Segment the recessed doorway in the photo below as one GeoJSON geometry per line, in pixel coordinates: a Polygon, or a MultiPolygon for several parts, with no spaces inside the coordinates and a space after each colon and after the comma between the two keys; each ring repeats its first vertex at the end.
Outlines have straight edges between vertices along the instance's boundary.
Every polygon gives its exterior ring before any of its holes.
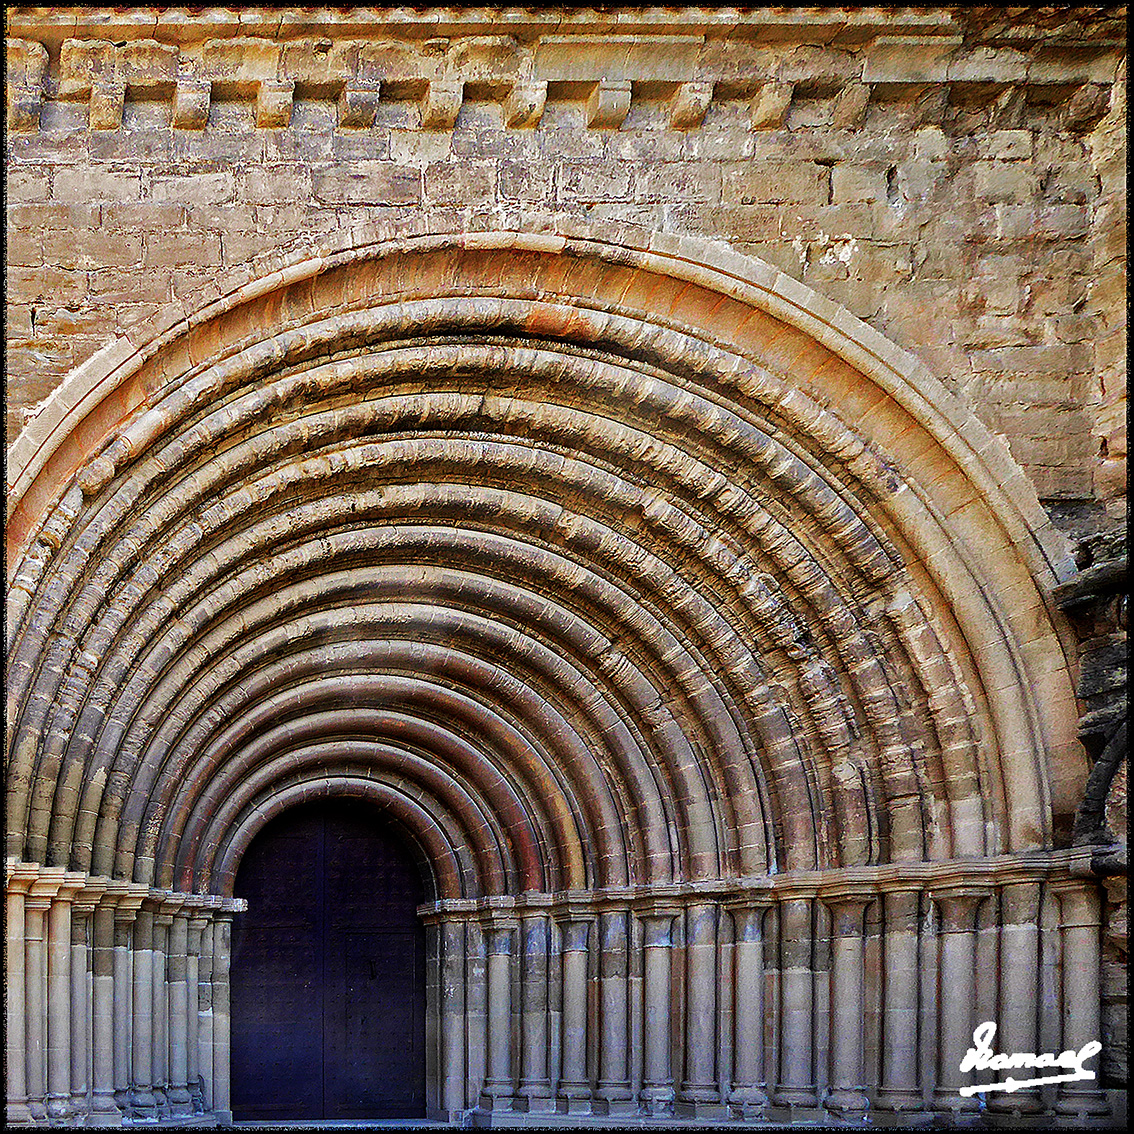
{"type": "Polygon", "coordinates": [[[232,1110],[235,1120],[422,1118],[425,1113],[425,936],[415,908],[426,899],[422,877],[404,840],[378,809],[356,800],[327,800],[292,808],[269,822],[250,843],[236,874],[234,894],[248,900],[248,911],[235,919],[232,944],[231,1023],[232,1110]]]}

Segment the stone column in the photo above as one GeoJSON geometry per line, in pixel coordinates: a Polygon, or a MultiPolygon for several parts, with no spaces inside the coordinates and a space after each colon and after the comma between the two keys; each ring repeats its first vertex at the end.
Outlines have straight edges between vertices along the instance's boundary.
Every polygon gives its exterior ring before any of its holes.
{"type": "Polygon", "coordinates": [[[734,1046],[732,1084],[729,1100],[741,1118],[758,1117],[767,1106],[764,1042],[765,1036],[763,919],[767,907],[753,905],[732,910],[735,928],[734,953],[734,1046]]]}
{"type": "Polygon", "coordinates": [[[67,1124],[73,1116],[71,1105],[71,1051],[73,1035],[71,1012],[72,901],[82,886],[84,875],[68,872],[51,904],[47,921],[47,986],[48,1008],[47,1057],[47,1086],[46,1109],[49,1120],[54,1124],[67,1124]]]}
{"type": "MultiPolygon", "coordinates": [[[[1101,1041],[1100,937],[1100,900],[1095,884],[1084,879],[1059,884],[1063,944],[1063,1049],[1081,1052],[1088,1044],[1093,1045],[1101,1041]]],[[[1056,1109],[1059,1113],[1083,1118],[1108,1114],[1109,1108],[1105,1094],[1099,1087],[1099,1060],[1097,1054],[1083,1061],[1084,1068],[1095,1073],[1095,1079],[1062,1084],[1056,1109]]]]}
{"type": "Polygon", "coordinates": [[[935,895],[940,914],[938,986],[938,1056],[937,1083],[934,1096],[935,1108],[941,1111],[977,1110],[979,1106],[977,1098],[960,1096],[959,1088],[969,1082],[970,1074],[961,1074],[960,1065],[973,1040],[975,985],[974,961],[975,947],[975,919],[978,901],[983,896],[977,891],[956,890],[935,895]]]}
{"type": "Polygon", "coordinates": [[[868,1109],[863,1061],[864,1000],[863,977],[864,911],[870,900],[868,896],[846,896],[828,900],[832,915],[832,948],[830,1018],[830,1080],[824,1106],[837,1113],[861,1113],[868,1109]]]}
{"type": "Polygon", "coordinates": [[[169,1081],[169,992],[167,976],[168,943],[173,917],[164,901],[155,912],[153,922],[153,942],[151,972],[153,985],[152,1004],[152,1059],[153,1091],[159,1115],[164,1118],[170,1115],[170,1104],[168,1095],[169,1081]]]}
{"type": "Polygon", "coordinates": [[[590,1089],[587,1074],[587,978],[589,921],[573,920],[562,924],[562,1031],[561,1076],[558,1091],[560,1111],[571,1114],[582,1113],[589,1110],[590,1089]]]}
{"type": "Polygon", "coordinates": [[[643,1035],[644,1054],[642,1096],[646,1113],[656,1115],[672,1113],[674,1088],[671,1047],[671,960],[673,912],[656,911],[643,917],[644,942],[643,979],[644,1018],[643,1035]]]}
{"type": "Polygon", "coordinates": [[[780,1078],[775,1100],[778,1104],[811,1107],[817,1104],[812,1063],[812,1030],[813,996],[811,904],[809,899],[791,899],[780,903],[781,1017],[781,1035],[780,1078]]]}
{"type": "Polygon", "coordinates": [[[624,911],[604,911],[599,915],[600,1009],[599,1076],[596,1093],[608,1115],[627,1115],[635,1112],[629,1075],[628,1020],[629,933],[628,914],[624,911]]]}
{"type": "Polygon", "coordinates": [[[884,932],[883,941],[884,991],[882,1033],[882,1074],[876,1105],[881,1110],[904,1111],[921,1109],[923,1105],[918,1079],[918,939],[919,893],[913,890],[887,892],[884,897],[884,932]]]}
{"type": "Polygon", "coordinates": [[[548,1029],[548,960],[549,922],[546,914],[540,913],[526,916],[521,921],[521,1078],[518,1092],[521,1108],[531,1112],[547,1113],[554,1110],[548,1067],[549,1044],[548,1029]]]}
{"type": "Polygon", "coordinates": [[[686,909],[686,944],[685,1076],[681,1088],[682,1112],[696,1117],[721,1118],[725,1116],[717,1075],[719,1018],[718,1003],[718,914],[716,905],[701,902],[686,909]]]}
{"type": "Polygon", "coordinates": [[[200,1068],[200,959],[203,933],[208,923],[207,918],[200,916],[200,909],[195,909],[188,923],[186,973],[186,1018],[187,1024],[186,1047],[187,1068],[186,1079],[191,1099],[191,1109],[194,1114],[203,1114],[204,1104],[200,1068]]]}
{"type": "Polygon", "coordinates": [[[90,1075],[93,1037],[93,955],[94,935],[92,919],[110,880],[102,878],[87,878],[82,890],[72,902],[71,995],[71,1091],[70,1108],[73,1115],[88,1116],[92,1101],[88,1094],[91,1089],[90,1075]]]}
{"type": "Polygon", "coordinates": [[[29,1113],[37,1123],[46,1121],[47,1116],[45,1101],[47,1090],[47,1054],[48,938],[46,921],[52,902],[52,897],[61,884],[63,871],[59,870],[54,877],[39,877],[32,883],[25,901],[25,958],[26,1080],[29,1113]]]}
{"type": "Polygon", "coordinates": [[[465,924],[457,921],[443,921],[438,924],[440,947],[440,1027],[441,1063],[440,1106],[449,1119],[454,1119],[464,1106],[465,992],[465,924]]]}
{"type": "Polygon", "coordinates": [[[132,972],[132,1047],[130,1104],[132,1118],[156,1122],[158,1114],[155,1096],[153,1092],[153,928],[154,910],[148,901],[138,912],[133,927],[132,972]]]}
{"type": "Polygon", "coordinates": [[[188,948],[189,912],[181,911],[172,916],[172,924],[169,931],[168,968],[169,1030],[169,1082],[168,1099],[171,1117],[183,1118],[192,1114],[188,1064],[189,1038],[188,948]]]}
{"type": "Polygon", "coordinates": [[[479,1100],[486,1075],[487,1042],[487,962],[485,933],[477,921],[469,921],[465,927],[465,942],[466,964],[465,972],[466,1006],[465,1010],[466,1044],[465,1062],[466,1070],[465,1106],[473,1106],[479,1100]]]}
{"type": "Polygon", "coordinates": [[[25,906],[28,890],[38,875],[38,870],[33,864],[19,864],[8,862],[6,866],[6,970],[7,992],[6,1015],[7,1100],[6,1115],[8,1123],[14,1125],[29,1125],[33,1120],[28,1105],[27,1048],[28,1031],[27,1027],[25,906]]]}
{"type": "MultiPolygon", "coordinates": [[[[1006,885],[1001,892],[1000,1001],[1000,1019],[995,1046],[999,1052],[1038,1052],[1039,972],[1039,938],[1040,886],[1038,882],[1006,885]]],[[[986,1105],[990,1112],[1033,1114],[1044,1110],[1038,1088],[1025,1088],[1011,1093],[995,1092],[988,1095],[986,1105]]],[[[1034,1072],[1015,1076],[1020,1079],[1038,1077],[1034,1072]]],[[[984,1021],[974,1020],[974,1027],[984,1021]]]]}
{"type": "Polygon", "coordinates": [[[113,989],[113,1064],[114,1100],[119,1113],[124,1116],[132,1115],[132,1091],[133,1077],[132,1058],[134,1023],[133,984],[133,946],[135,926],[140,910],[142,897],[135,893],[122,893],[117,899],[114,910],[113,989]]]}
{"type": "Polygon", "coordinates": [[[213,1111],[219,1125],[231,1125],[232,1119],[230,1096],[230,989],[229,980],[231,953],[231,930],[233,911],[221,908],[214,920],[212,985],[213,993],[213,1111]]]}
{"type": "Polygon", "coordinates": [[[90,1117],[87,1124],[91,1126],[119,1126],[122,1116],[114,1097],[114,995],[114,944],[115,910],[120,894],[112,881],[92,915],[91,1037],[92,1041],[90,1117]]]}
{"type": "Polygon", "coordinates": [[[482,1105],[493,1110],[512,1110],[514,1087],[512,1075],[512,1012],[511,957],[514,926],[494,925],[486,927],[487,971],[487,1055],[486,1075],[482,1092],[482,1105]]]}
{"type": "Polygon", "coordinates": [[[204,917],[205,924],[202,930],[199,960],[198,1011],[198,1064],[201,1081],[202,1110],[207,1114],[212,1113],[214,1100],[213,1087],[214,1044],[213,1009],[213,960],[215,933],[215,904],[204,917]]]}

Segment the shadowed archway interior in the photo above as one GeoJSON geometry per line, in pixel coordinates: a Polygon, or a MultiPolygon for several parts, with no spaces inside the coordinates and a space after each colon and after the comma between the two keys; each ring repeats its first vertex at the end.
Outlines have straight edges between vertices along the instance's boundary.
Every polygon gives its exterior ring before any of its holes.
{"type": "Polygon", "coordinates": [[[234,890],[250,907],[234,928],[232,947],[232,1093],[234,1120],[278,1120],[424,1117],[425,1109],[425,934],[417,912],[426,891],[402,833],[375,807],[349,800],[328,800],[289,809],[261,829],[240,861],[234,890]]]}

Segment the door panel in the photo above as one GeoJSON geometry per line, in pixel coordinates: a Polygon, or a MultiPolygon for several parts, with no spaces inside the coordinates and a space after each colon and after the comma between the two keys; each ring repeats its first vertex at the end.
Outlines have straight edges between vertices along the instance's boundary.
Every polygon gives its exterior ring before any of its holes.
{"type": "Polygon", "coordinates": [[[328,801],[293,809],[269,823],[248,848],[237,874],[235,895],[249,899],[249,910],[234,922],[232,973],[232,1105],[237,1119],[398,1118],[424,1116],[424,931],[414,911],[425,898],[419,873],[399,838],[375,809],[350,801],[328,801]]]}

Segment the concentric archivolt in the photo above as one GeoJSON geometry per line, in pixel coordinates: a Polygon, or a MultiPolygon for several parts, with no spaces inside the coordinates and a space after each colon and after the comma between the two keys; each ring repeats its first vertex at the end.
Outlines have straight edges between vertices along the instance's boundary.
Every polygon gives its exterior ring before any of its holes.
{"type": "Polygon", "coordinates": [[[10,594],[8,848],[18,858],[180,889],[226,892],[242,849],[262,823],[290,803],[333,791],[375,799],[412,833],[441,898],[637,886],[886,861],[990,854],[1048,843],[1055,790],[1077,778],[1065,662],[1044,606],[1042,564],[1019,513],[983,483],[988,469],[963,451],[991,441],[971,422],[949,443],[921,388],[902,398],[884,390],[849,341],[843,358],[735,284],[596,242],[527,249],[461,239],[370,246],[177,334],[73,427],[69,442],[25,477],[9,529],[17,556],[10,594]]]}

